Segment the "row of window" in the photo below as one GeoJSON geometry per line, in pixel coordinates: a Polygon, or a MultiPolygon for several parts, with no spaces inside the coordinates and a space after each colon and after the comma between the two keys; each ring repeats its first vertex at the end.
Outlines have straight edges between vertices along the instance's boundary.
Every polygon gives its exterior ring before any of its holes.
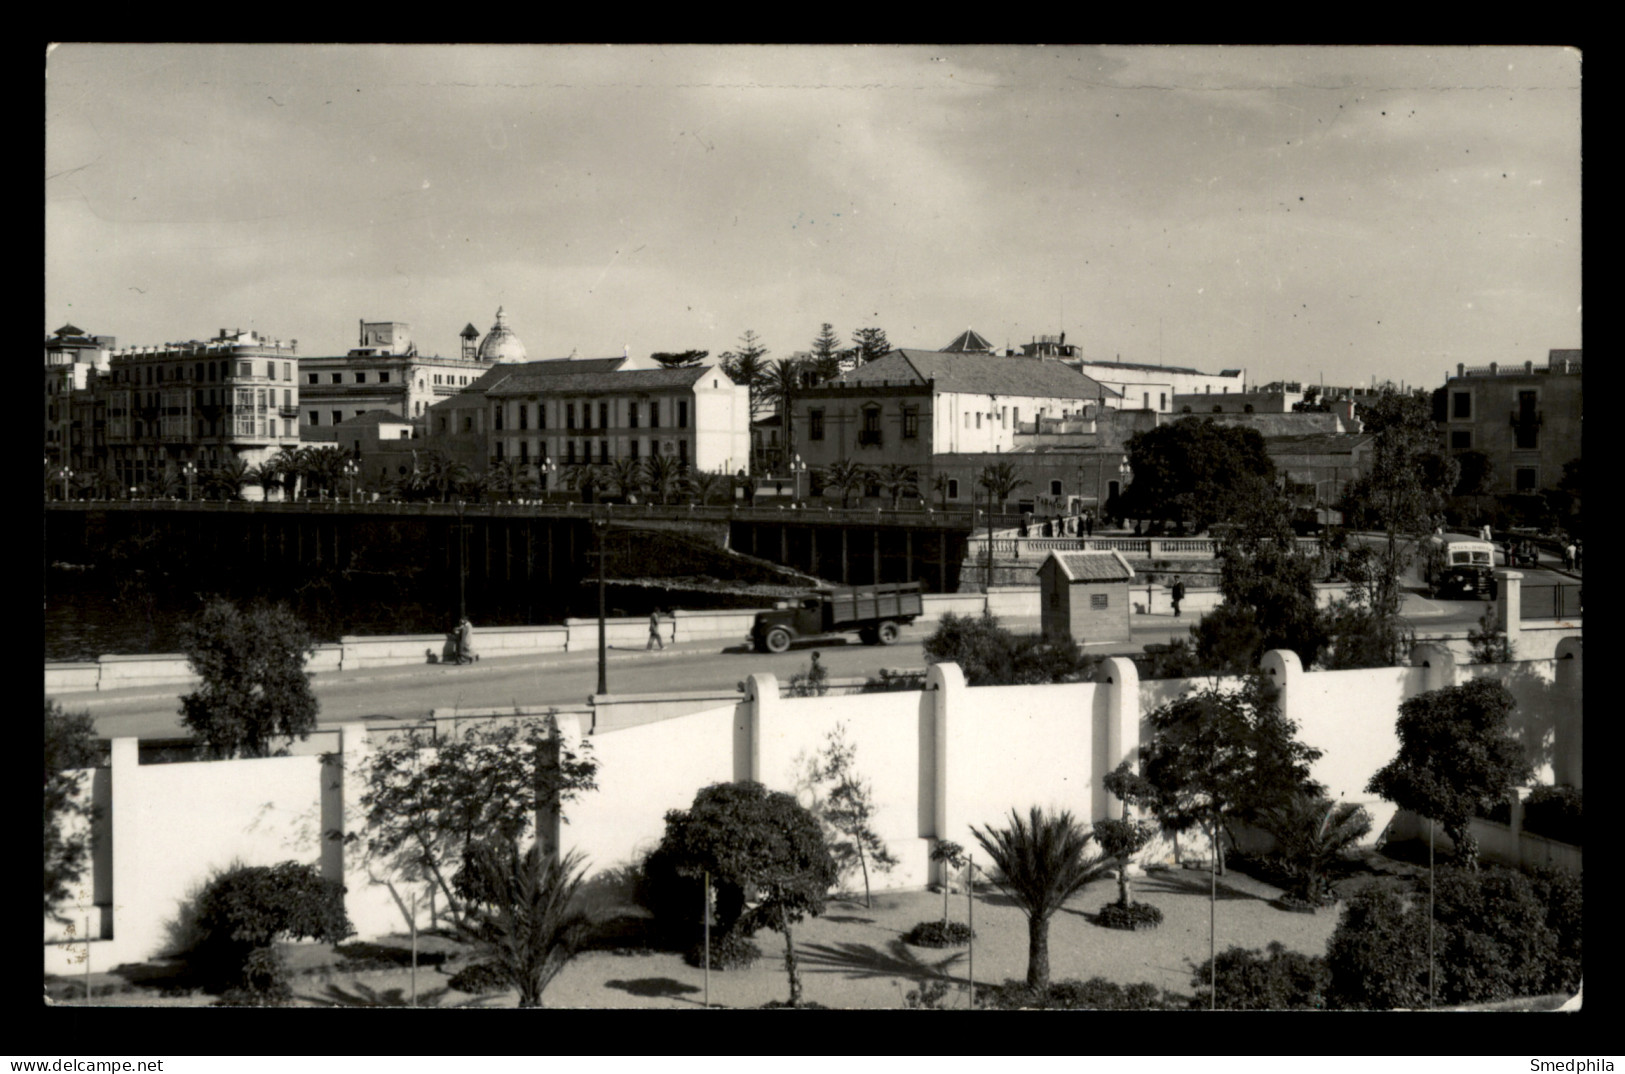
{"type": "MultiPolygon", "coordinates": [[[[169,381],[181,381],[186,379],[186,368],[184,364],[177,364],[171,367],[156,365],[136,366],[125,364],[112,369],[112,380],[116,383],[142,383],[144,370],[144,384],[164,383],[166,368],[169,368],[169,381]]],[[[192,380],[196,382],[214,382],[231,376],[232,362],[227,360],[194,363],[192,380]]],[[[235,361],[236,377],[251,377],[256,375],[255,360],[239,359],[235,361]]],[[[293,378],[293,362],[283,361],[281,365],[281,380],[291,382],[293,378]]],[[[266,360],[264,376],[270,379],[277,379],[277,361],[266,360]]]]}
{"type": "MultiPolygon", "coordinates": [[[[605,463],[613,461],[611,453],[611,439],[598,440],[597,460],[593,458],[593,440],[584,440],[578,441],[574,439],[564,440],[562,465],[605,463]]],[[[650,440],[650,453],[674,457],[683,465],[688,464],[688,441],[680,439],[673,441],[650,440]]],[[[523,463],[529,463],[533,457],[531,448],[534,441],[521,439],[516,442],[517,454],[510,456],[523,463]]],[[[628,453],[625,457],[635,461],[642,457],[642,441],[635,437],[626,441],[628,453]]],[[[494,458],[500,461],[508,457],[506,440],[494,440],[494,458]]],[[[534,457],[538,462],[547,457],[539,443],[534,457]]]]}
{"type": "MultiPolygon", "coordinates": [[[[644,403],[624,400],[624,415],[617,415],[622,409],[623,401],[596,403],[597,429],[639,428],[641,420],[646,417],[650,429],[662,428],[662,404],[659,399],[644,403]],[[624,425],[613,424],[616,416],[624,417],[624,425]]],[[[529,430],[534,415],[535,429],[547,430],[547,402],[519,402],[513,406],[518,430],[529,430]]],[[[580,428],[586,431],[594,428],[594,403],[569,401],[562,403],[565,429],[578,429],[578,405],[580,428]]],[[[689,428],[689,402],[685,400],[667,400],[670,407],[665,412],[668,418],[674,418],[673,428],[684,429],[689,428]]],[[[508,404],[497,402],[492,407],[493,431],[504,431],[508,404]]],[[[554,403],[556,419],[559,403],[554,403]]]]}
{"type": "MultiPolygon", "coordinates": [[[[882,408],[878,405],[862,407],[858,437],[859,444],[881,445],[882,429],[882,408]]],[[[901,410],[901,435],[903,439],[914,439],[918,438],[919,410],[918,406],[903,406],[901,410]]],[[[826,411],[820,407],[809,410],[808,435],[809,440],[825,440],[826,411]]],[[[978,427],[981,418],[978,414],[978,427]]]]}
{"type": "MultiPolygon", "coordinates": [[[[369,371],[356,371],[353,375],[353,383],[360,384],[368,383],[369,371]]],[[[376,371],[377,379],[375,383],[382,384],[391,384],[391,376],[390,371],[376,371]]],[[[331,372],[329,376],[329,383],[337,385],[343,383],[343,372],[331,372]]],[[[311,372],[306,374],[308,385],[318,385],[320,381],[320,373],[311,372]]],[[[438,375],[435,382],[439,383],[438,375]]],[[[468,382],[465,376],[464,383],[468,382]]]]}

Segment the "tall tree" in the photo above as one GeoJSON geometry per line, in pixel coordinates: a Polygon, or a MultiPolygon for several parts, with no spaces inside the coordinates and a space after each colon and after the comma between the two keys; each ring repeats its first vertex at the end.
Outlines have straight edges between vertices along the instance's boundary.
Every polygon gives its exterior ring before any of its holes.
{"type": "Polygon", "coordinates": [[[844,724],[838,724],[827,736],[825,748],[808,764],[807,779],[816,792],[823,789],[812,809],[829,830],[826,839],[839,874],[846,875],[855,861],[862,874],[866,907],[872,907],[869,872],[872,865],[877,872],[888,872],[900,863],[874,828],[875,808],[872,786],[857,770],[855,745],[846,738],[844,724]]]}
{"type": "Polygon", "coordinates": [[[673,455],[658,454],[648,457],[645,466],[645,477],[650,488],[660,504],[667,504],[673,492],[682,481],[686,465],[673,455]]]}
{"type": "Polygon", "coordinates": [[[1216,424],[1204,418],[1184,417],[1171,424],[1133,434],[1126,443],[1134,482],[1123,493],[1121,511],[1129,517],[1175,521],[1200,532],[1217,522],[1229,521],[1255,492],[1260,481],[1273,485],[1276,470],[1266,451],[1263,438],[1256,429],[1216,424]]]}
{"type": "Polygon", "coordinates": [[[1398,618],[1401,592],[1400,581],[1414,555],[1417,543],[1434,529],[1440,518],[1445,494],[1455,486],[1460,471],[1453,460],[1443,459],[1435,449],[1437,433],[1428,399],[1422,395],[1386,390],[1360,411],[1367,431],[1376,433],[1369,471],[1346,487],[1343,512],[1383,531],[1368,589],[1370,610],[1378,620],[1385,623],[1398,618]]]}
{"type": "Polygon", "coordinates": [[[285,605],[255,606],[244,612],[226,600],[214,598],[182,630],[181,648],[201,682],[196,690],[181,697],[181,724],[205,742],[213,754],[222,758],[268,756],[277,738],[307,738],[315,726],[318,708],[305,664],[314,651],[314,641],[307,627],[285,605]]]}
{"type": "MultiPolygon", "coordinates": [[[[1237,486],[1244,491],[1232,516],[1237,527],[1220,546],[1220,588],[1225,604],[1252,621],[1252,638],[1243,651],[1221,654],[1199,645],[1197,654],[1215,665],[1241,674],[1255,665],[1262,652],[1283,647],[1296,652],[1305,668],[1313,666],[1325,641],[1325,626],[1317,604],[1316,559],[1298,553],[1288,500],[1278,488],[1255,476],[1237,486]]],[[[1198,631],[1198,640],[1212,639],[1214,631],[1198,631]]]]}
{"type": "Polygon", "coordinates": [[[1123,801],[1150,809],[1165,831],[1178,833],[1203,824],[1212,836],[1218,871],[1223,873],[1223,834],[1233,820],[1252,820],[1301,792],[1319,793],[1321,787],[1310,779],[1309,765],[1323,754],[1295,740],[1296,726],[1281,713],[1278,690],[1260,675],[1252,675],[1236,690],[1212,686],[1160,706],[1150,713],[1151,741],[1141,746],[1139,774],[1126,762],[1105,778],[1105,786],[1123,801]]]}
{"type": "Polygon", "coordinates": [[[97,764],[99,751],[93,723],[88,713],[65,714],[58,703],[47,699],[44,706],[44,914],[61,923],[70,923],[56,908],[71,894],[72,886],[82,878],[91,849],[88,826],[100,813],[90,801],[79,771],[97,764]]]}
{"type": "Polygon", "coordinates": [[[691,468],[683,477],[683,484],[686,492],[694,498],[702,506],[710,503],[727,489],[730,475],[722,472],[699,471],[691,468]]]}
{"type": "Polygon", "coordinates": [[[857,358],[860,364],[868,363],[883,357],[893,349],[887,338],[884,330],[878,327],[859,328],[852,337],[857,353],[857,358]]]}
{"type": "Polygon", "coordinates": [[[614,460],[609,467],[609,478],[617,488],[622,498],[629,498],[644,488],[647,482],[647,473],[643,460],[622,457],[614,460]]]}
{"type": "Polygon", "coordinates": [[[837,874],[818,819],[788,794],[768,790],[758,782],[744,781],[711,785],[697,793],[691,808],[666,813],[666,832],[658,852],[668,855],[684,875],[708,874],[718,896],[718,923],[725,934],[734,932],[747,938],[763,927],[775,928],[783,935],[791,1007],[802,1006],[802,984],[795,952],[793,925],[808,915],[820,915],[837,874]],[[753,892],[755,903],[747,908],[746,893],[753,892]]]}
{"type": "Polygon", "coordinates": [[[518,719],[478,723],[437,742],[433,733],[414,729],[394,734],[366,756],[360,804],[367,820],[344,838],[385,874],[409,883],[426,882],[441,895],[454,924],[461,929],[476,928],[480,916],[468,906],[488,894],[477,855],[482,847],[493,851],[498,869],[521,854],[520,847],[536,839],[535,820],[539,808],[562,807],[596,786],[597,765],[587,740],[574,745],[562,740],[550,720],[518,719]]]}
{"type": "Polygon", "coordinates": [[[785,439],[784,459],[789,460],[795,458],[795,438],[793,412],[796,399],[800,396],[806,371],[804,361],[785,357],[769,364],[765,381],[767,393],[774,399],[782,419],[785,439]]]}
{"type": "MultiPolygon", "coordinates": [[[[251,481],[248,465],[240,458],[234,455],[226,458],[216,467],[203,475],[203,484],[206,495],[232,501],[240,500],[243,487],[251,481]]],[[[184,488],[184,483],[177,474],[164,478],[166,487],[172,487],[178,491],[184,488]]]]}
{"type": "Polygon", "coordinates": [[[697,365],[709,355],[709,350],[697,350],[692,349],[679,352],[653,352],[650,357],[664,368],[678,368],[697,365]]]}
{"type": "Polygon", "coordinates": [[[1021,478],[1015,466],[1007,462],[986,465],[977,477],[977,482],[988,494],[987,522],[987,548],[986,585],[991,587],[993,580],[993,549],[994,515],[993,504],[998,503],[1001,514],[1009,497],[1017,488],[1031,484],[1028,480],[1021,478]]]}
{"type": "Polygon", "coordinates": [[[1050,920],[1067,899],[1099,875],[1103,859],[1085,854],[1093,834],[1079,825],[1068,811],[1052,815],[1033,806],[1026,821],[1012,808],[1008,828],[971,829],[996,866],[995,883],[1022,910],[1028,921],[1029,944],[1027,986],[1044,996],[1051,984],[1048,941],[1050,920]]]}
{"type": "Polygon", "coordinates": [[[811,369],[820,384],[840,375],[843,351],[840,345],[840,340],[831,323],[822,323],[819,334],[812,343],[811,369]]]}
{"type": "Polygon", "coordinates": [[[768,384],[769,367],[766,357],[769,352],[752,330],[746,330],[741,337],[737,350],[724,352],[720,357],[723,370],[736,384],[746,385],[749,390],[751,420],[754,422],[773,413],[773,403],[768,384]]]}
{"type": "Polygon", "coordinates": [[[1400,741],[1399,754],[1370,779],[1368,790],[1401,807],[1439,822],[1454,843],[1457,863],[1468,869],[1478,868],[1478,848],[1469,823],[1479,809],[1489,809],[1532,778],[1532,770],[1521,744],[1507,729],[1508,717],[1517,702],[1499,680],[1476,679],[1462,685],[1435,690],[1407,700],[1400,707],[1397,730],[1400,741]]]}

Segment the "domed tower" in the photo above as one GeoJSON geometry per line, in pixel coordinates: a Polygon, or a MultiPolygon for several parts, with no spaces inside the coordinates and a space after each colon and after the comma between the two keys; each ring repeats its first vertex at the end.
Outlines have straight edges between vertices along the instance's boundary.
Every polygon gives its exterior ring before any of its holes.
{"type": "Polygon", "coordinates": [[[479,345],[476,357],[481,361],[492,362],[522,362],[527,360],[527,353],[522,342],[505,321],[503,309],[499,307],[494,325],[479,345]]]}

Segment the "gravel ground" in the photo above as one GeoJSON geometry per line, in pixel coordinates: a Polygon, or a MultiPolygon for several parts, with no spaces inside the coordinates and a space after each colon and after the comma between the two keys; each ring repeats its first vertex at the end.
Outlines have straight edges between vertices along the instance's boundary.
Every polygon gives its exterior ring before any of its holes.
{"type": "MultiPolygon", "coordinates": [[[[964,948],[936,949],[909,947],[899,937],[920,921],[941,919],[943,904],[940,893],[881,893],[867,909],[860,898],[831,899],[824,915],[794,929],[805,998],[833,1008],[900,1008],[920,980],[943,976],[953,985],[944,1006],[964,1006],[971,952],[964,948]]],[[[1134,898],[1158,906],[1166,916],[1160,928],[1135,933],[1108,929],[1090,923],[1098,908],[1116,898],[1116,881],[1106,879],[1087,886],[1051,919],[1050,948],[1052,979],[1103,977],[1123,985],[1145,982],[1188,997],[1195,965],[1208,958],[1209,878],[1205,871],[1171,870],[1152,873],[1134,882],[1134,898]]],[[[705,974],[674,953],[587,951],[570,963],[544,994],[546,1006],[584,1008],[688,1008],[704,1004],[705,974]]],[[[1236,872],[1220,879],[1217,906],[1218,950],[1234,945],[1263,949],[1272,939],[1303,953],[1322,954],[1338,919],[1336,908],[1303,915],[1270,906],[1278,889],[1236,872]]],[[[299,1006],[405,1006],[411,978],[406,968],[342,972],[322,965],[334,958],[330,948],[308,945],[289,949],[299,1006]]],[[[1024,915],[994,888],[976,892],[974,974],[979,983],[1025,978],[1027,934],[1024,915]]],[[[764,957],[750,969],[710,974],[711,1005],[750,1009],[788,996],[782,936],[765,930],[756,937],[764,957]]],[[[446,990],[446,980],[461,964],[454,961],[418,968],[418,994],[425,1005],[513,1006],[516,994],[474,997],[446,990]]],[[[99,1005],[204,1005],[212,996],[164,996],[144,990],[96,998],[99,1005]]],[[[965,921],[968,901],[962,894],[951,897],[950,917],[965,921]]],[[[442,941],[424,940],[425,961],[449,949],[442,941]]],[[[380,944],[378,950],[406,943],[399,938],[380,944]]]]}

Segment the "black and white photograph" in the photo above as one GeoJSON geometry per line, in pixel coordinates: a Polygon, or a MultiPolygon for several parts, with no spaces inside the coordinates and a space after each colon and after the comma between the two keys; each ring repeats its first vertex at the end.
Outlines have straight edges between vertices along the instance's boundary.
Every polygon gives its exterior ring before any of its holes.
{"type": "Polygon", "coordinates": [[[100,1007],[1577,1012],[1583,1008],[1581,51],[1563,46],[61,44],[44,52],[44,1006],[100,1007]]]}

